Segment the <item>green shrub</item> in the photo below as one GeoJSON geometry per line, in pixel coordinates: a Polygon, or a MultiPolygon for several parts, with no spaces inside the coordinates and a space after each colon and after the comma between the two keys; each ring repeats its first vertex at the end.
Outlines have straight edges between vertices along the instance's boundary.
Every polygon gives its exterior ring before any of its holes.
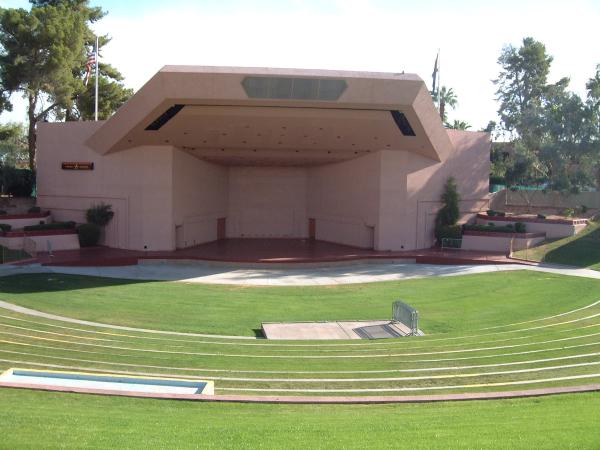
{"type": "Polygon", "coordinates": [[[28,213],[34,213],[36,214],[41,213],[41,208],[38,206],[34,206],[28,209],[28,213]]]}
{"type": "Polygon", "coordinates": [[[459,225],[443,225],[439,227],[438,234],[439,232],[438,238],[440,241],[445,238],[454,239],[460,239],[462,236],[462,227],[459,225]]]}
{"type": "Polygon", "coordinates": [[[88,223],[80,225],[77,229],[80,246],[83,247],[87,247],[96,246],[100,238],[101,230],[100,226],[93,223],[88,223]]]}
{"type": "Polygon", "coordinates": [[[445,185],[444,190],[441,198],[443,205],[436,215],[434,233],[438,243],[441,243],[442,235],[444,227],[449,226],[455,226],[460,214],[459,209],[459,205],[460,197],[458,193],[457,187],[454,177],[449,177],[445,185]]]}
{"type": "Polygon", "coordinates": [[[525,233],[526,231],[526,224],[522,222],[516,222],[514,226],[515,232],[520,233],[525,233]]]}
{"type": "Polygon", "coordinates": [[[496,214],[498,213],[494,210],[490,209],[491,210],[487,210],[487,215],[491,217],[498,215],[496,214]]]}
{"type": "Polygon", "coordinates": [[[43,224],[26,226],[22,228],[25,231],[39,231],[54,230],[71,229],[75,229],[76,223],[72,221],[67,222],[58,222],[43,224]]]}
{"type": "Polygon", "coordinates": [[[0,210],[0,215],[7,215],[7,211],[3,210],[0,210]]]}
{"type": "Polygon", "coordinates": [[[542,214],[537,214],[537,218],[540,219],[545,219],[547,218],[546,215],[542,214]]]}
{"type": "Polygon", "coordinates": [[[512,224],[503,226],[496,226],[492,224],[487,225],[479,224],[466,224],[462,226],[464,231],[476,231],[497,232],[514,233],[515,229],[512,224]]]}
{"type": "Polygon", "coordinates": [[[18,169],[11,166],[3,166],[0,170],[0,183],[3,188],[3,193],[18,197],[27,197],[31,196],[35,186],[35,173],[28,169],[18,169]]]}
{"type": "Polygon", "coordinates": [[[589,208],[585,205],[581,205],[579,209],[582,214],[583,214],[587,213],[589,208]]]}
{"type": "Polygon", "coordinates": [[[0,223],[0,230],[3,232],[7,232],[11,230],[12,228],[13,227],[9,224],[0,223]]]}
{"type": "Polygon", "coordinates": [[[566,217],[573,217],[575,213],[574,209],[572,208],[566,208],[562,211],[562,215],[566,217]]]}
{"type": "Polygon", "coordinates": [[[88,223],[94,224],[100,227],[104,227],[113,219],[114,213],[112,210],[112,206],[108,204],[101,203],[97,205],[94,205],[86,211],[86,219],[88,223]]]}

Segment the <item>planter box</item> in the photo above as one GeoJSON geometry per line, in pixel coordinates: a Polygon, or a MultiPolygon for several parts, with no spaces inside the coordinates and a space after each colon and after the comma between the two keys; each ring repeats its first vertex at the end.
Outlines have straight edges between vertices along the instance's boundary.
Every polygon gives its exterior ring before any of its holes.
{"type": "Polygon", "coordinates": [[[28,252],[45,252],[51,249],[52,251],[59,250],[71,250],[80,248],[78,236],[76,230],[47,230],[31,232],[15,231],[4,233],[0,237],[0,245],[4,246],[10,249],[17,250],[25,249],[28,252]]]}
{"type": "Polygon", "coordinates": [[[575,235],[584,229],[587,225],[587,219],[542,219],[534,217],[522,216],[489,216],[486,214],[478,214],[476,218],[476,223],[485,225],[489,223],[494,223],[498,225],[503,225],[514,224],[517,222],[522,222],[526,224],[527,232],[540,233],[545,233],[547,238],[561,238],[575,235]]]}
{"type": "Polygon", "coordinates": [[[512,233],[496,232],[474,231],[465,231],[463,234],[461,249],[467,250],[490,251],[507,253],[532,247],[545,240],[546,236],[544,233],[512,233]]]}
{"type": "Polygon", "coordinates": [[[12,229],[20,229],[26,226],[37,225],[41,222],[48,223],[52,222],[51,214],[48,210],[47,212],[37,213],[18,214],[6,215],[0,215],[0,223],[5,224],[11,225],[12,229]]]}

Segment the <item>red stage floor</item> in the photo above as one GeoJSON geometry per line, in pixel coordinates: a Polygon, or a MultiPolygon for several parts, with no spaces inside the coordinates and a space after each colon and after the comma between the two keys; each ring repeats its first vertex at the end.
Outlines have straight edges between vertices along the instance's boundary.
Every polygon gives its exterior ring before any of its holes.
{"type": "Polygon", "coordinates": [[[226,239],[170,252],[144,251],[133,251],[101,247],[64,251],[55,251],[53,256],[41,252],[34,262],[45,264],[84,266],[119,265],[130,265],[137,264],[138,259],[184,259],[231,262],[262,263],[292,263],[327,262],[369,259],[413,259],[420,263],[445,264],[500,263],[517,263],[502,254],[455,250],[426,249],[413,251],[389,252],[361,249],[327,242],[296,239],[226,239]]]}

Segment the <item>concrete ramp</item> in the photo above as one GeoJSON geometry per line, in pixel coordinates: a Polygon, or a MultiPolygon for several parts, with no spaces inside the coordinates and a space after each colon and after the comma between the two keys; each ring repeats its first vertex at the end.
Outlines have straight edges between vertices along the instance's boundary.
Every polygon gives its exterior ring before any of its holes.
{"type": "Polygon", "coordinates": [[[262,328],[264,336],[268,339],[279,340],[325,340],[358,339],[375,339],[396,338],[409,335],[410,329],[402,324],[388,319],[389,320],[341,321],[313,322],[262,323],[262,328]]]}

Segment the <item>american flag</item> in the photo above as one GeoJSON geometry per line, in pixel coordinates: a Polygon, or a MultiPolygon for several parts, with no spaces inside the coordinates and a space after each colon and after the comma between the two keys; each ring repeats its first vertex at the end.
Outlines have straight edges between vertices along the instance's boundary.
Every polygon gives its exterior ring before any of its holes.
{"type": "Polygon", "coordinates": [[[88,52],[88,55],[86,65],[86,73],[84,83],[87,86],[88,83],[90,78],[92,69],[96,63],[96,53],[97,52],[93,51],[92,52],[88,52]]]}

